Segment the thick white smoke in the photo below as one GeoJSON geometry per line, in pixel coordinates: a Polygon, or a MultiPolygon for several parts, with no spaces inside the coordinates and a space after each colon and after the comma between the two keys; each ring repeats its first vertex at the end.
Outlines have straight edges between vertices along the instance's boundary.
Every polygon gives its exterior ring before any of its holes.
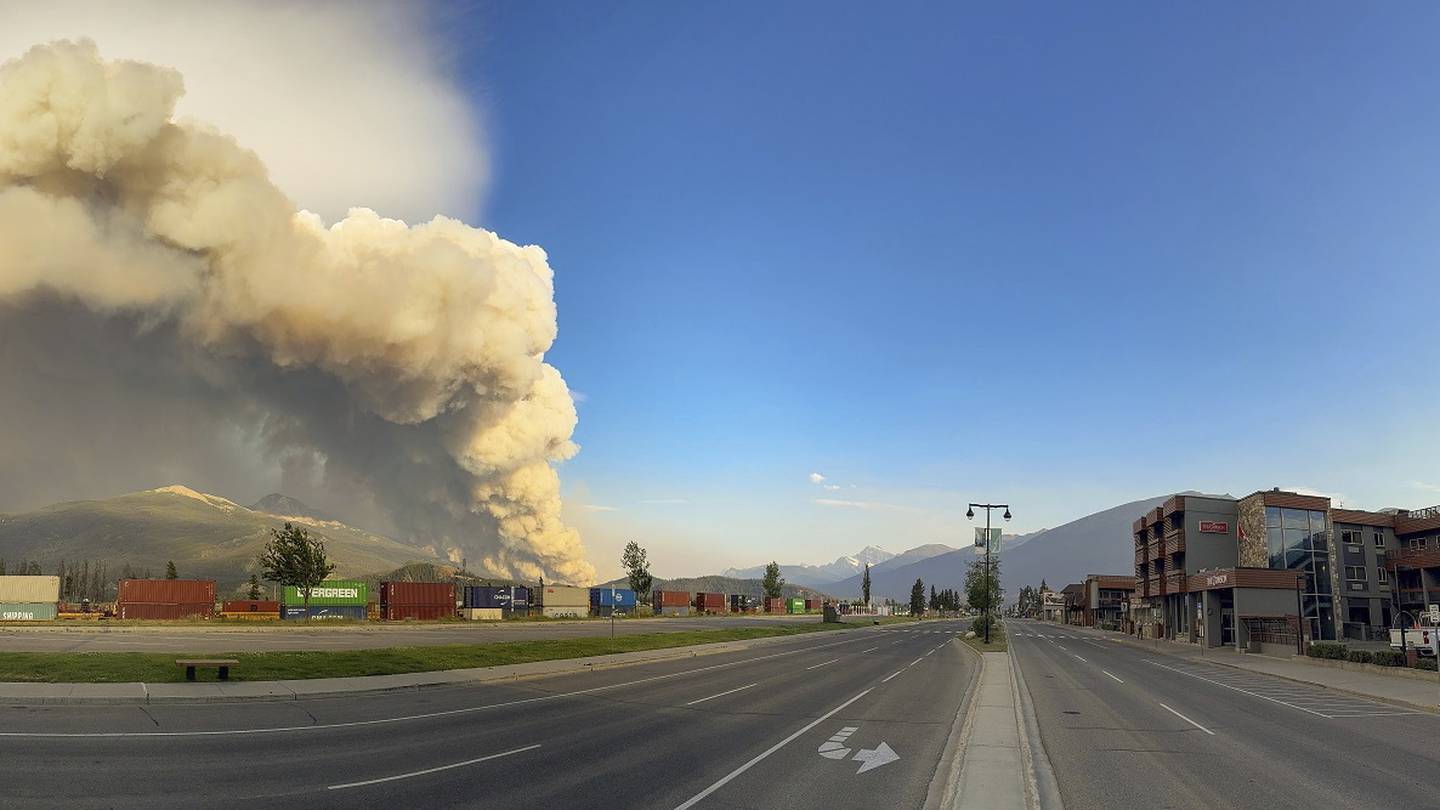
{"type": "Polygon", "coordinates": [[[560,373],[542,360],[557,334],[552,273],[544,253],[442,216],[413,227],[359,208],[331,227],[293,205],[269,179],[261,160],[218,131],[172,118],[183,80],[174,70],[135,62],[103,61],[92,42],[41,45],[0,67],[0,371],[7,379],[0,407],[7,429],[45,436],[47,425],[110,449],[154,455],[110,434],[131,429],[150,443],[211,432],[211,445],[259,440],[274,453],[319,456],[327,478],[358,488],[386,514],[400,533],[461,554],[494,574],[588,582],[593,575],[575,531],[560,521],[559,482],[553,464],[574,455],[575,407],[560,373]],[[179,436],[157,426],[156,408],[179,436]]]}

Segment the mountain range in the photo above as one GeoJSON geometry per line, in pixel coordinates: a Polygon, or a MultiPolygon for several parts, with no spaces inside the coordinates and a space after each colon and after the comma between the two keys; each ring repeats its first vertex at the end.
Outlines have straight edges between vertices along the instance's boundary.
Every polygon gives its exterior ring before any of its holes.
{"type": "Polygon", "coordinates": [[[114,571],[127,563],[140,570],[163,571],[167,561],[174,561],[182,577],[215,578],[223,591],[247,580],[272,528],[280,528],[287,522],[298,524],[323,538],[338,576],[355,576],[392,570],[412,562],[447,564],[432,549],[379,535],[322,517],[298,500],[274,494],[247,508],[224,498],[175,485],[105,499],[58,503],[22,514],[0,515],[0,556],[9,560],[30,559],[41,561],[48,571],[58,561],[105,560],[114,571]]]}
{"type": "MultiPolygon", "coordinates": [[[[1055,590],[1084,579],[1088,573],[1131,575],[1134,570],[1131,525],[1140,515],[1164,502],[1169,494],[1130,502],[1095,513],[1056,527],[1025,535],[1002,538],[999,553],[1001,585],[1011,600],[1024,584],[1038,585],[1043,579],[1055,590]]],[[[891,599],[907,603],[914,582],[919,578],[928,586],[962,588],[968,563],[976,557],[976,548],[965,547],[902,565],[888,565],[883,568],[872,567],[872,600],[891,599]]],[[[826,586],[840,598],[857,598],[861,591],[861,576],[853,576],[826,586]]]]}
{"type": "MultiPolygon", "coordinates": [[[[837,582],[860,572],[867,563],[873,567],[897,556],[893,553],[875,546],[868,546],[857,553],[839,557],[833,562],[819,565],[795,564],[780,566],[781,576],[788,582],[800,585],[814,586],[837,582]]],[[[720,576],[741,579],[763,578],[766,564],[742,568],[726,568],[720,576]]]]}

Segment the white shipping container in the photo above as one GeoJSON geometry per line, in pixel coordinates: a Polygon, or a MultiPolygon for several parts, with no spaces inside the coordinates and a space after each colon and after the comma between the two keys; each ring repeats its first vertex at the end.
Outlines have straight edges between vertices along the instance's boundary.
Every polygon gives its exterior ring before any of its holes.
{"type": "Polygon", "coordinates": [[[7,575],[0,577],[0,603],[55,603],[59,601],[60,580],[58,576],[35,576],[7,575]]]}
{"type": "Polygon", "coordinates": [[[542,615],[548,618],[576,618],[586,616],[589,610],[588,605],[584,606],[571,606],[567,605],[561,606],[552,605],[547,603],[542,609],[542,615]]]}
{"type": "Polygon", "coordinates": [[[500,621],[503,617],[501,608],[466,608],[461,610],[463,616],[466,620],[479,621],[500,621]]]}
{"type": "Polygon", "coordinates": [[[558,607],[581,607],[580,616],[588,613],[590,602],[590,593],[588,588],[561,586],[546,586],[541,595],[541,603],[545,608],[558,607]]]}

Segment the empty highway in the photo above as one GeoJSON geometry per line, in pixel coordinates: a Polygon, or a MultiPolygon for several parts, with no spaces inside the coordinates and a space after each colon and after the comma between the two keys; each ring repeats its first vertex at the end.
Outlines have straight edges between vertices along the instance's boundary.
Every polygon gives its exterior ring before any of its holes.
{"type": "Polygon", "coordinates": [[[977,656],[955,638],[965,623],[936,621],[795,637],[741,651],[495,686],[459,687],[310,700],[195,705],[6,707],[0,710],[0,750],[7,801],[26,807],[244,807],[279,800],[290,806],[346,806],[717,807],[923,807],[930,796],[945,751],[977,667],[977,656]]]}
{"type": "Polygon", "coordinates": [[[1044,744],[1067,810],[1122,807],[1434,807],[1436,802],[1434,773],[1440,765],[1440,720],[1435,715],[1256,673],[1150,651],[1118,640],[1116,634],[1048,623],[1012,621],[1008,625],[1009,645],[1028,687],[1044,744]]]}

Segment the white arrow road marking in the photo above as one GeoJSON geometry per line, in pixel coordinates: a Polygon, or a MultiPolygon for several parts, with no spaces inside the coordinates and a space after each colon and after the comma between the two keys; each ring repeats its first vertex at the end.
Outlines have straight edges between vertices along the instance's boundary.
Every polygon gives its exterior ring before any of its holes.
{"type": "Polygon", "coordinates": [[[844,760],[849,754],[851,749],[843,746],[845,742],[859,727],[843,727],[842,729],[818,747],[817,752],[822,756],[836,760],[844,760]]]}
{"type": "Polygon", "coordinates": [[[883,741],[874,749],[860,749],[851,759],[864,762],[856,773],[858,775],[892,762],[897,761],[900,757],[883,741]]]}

